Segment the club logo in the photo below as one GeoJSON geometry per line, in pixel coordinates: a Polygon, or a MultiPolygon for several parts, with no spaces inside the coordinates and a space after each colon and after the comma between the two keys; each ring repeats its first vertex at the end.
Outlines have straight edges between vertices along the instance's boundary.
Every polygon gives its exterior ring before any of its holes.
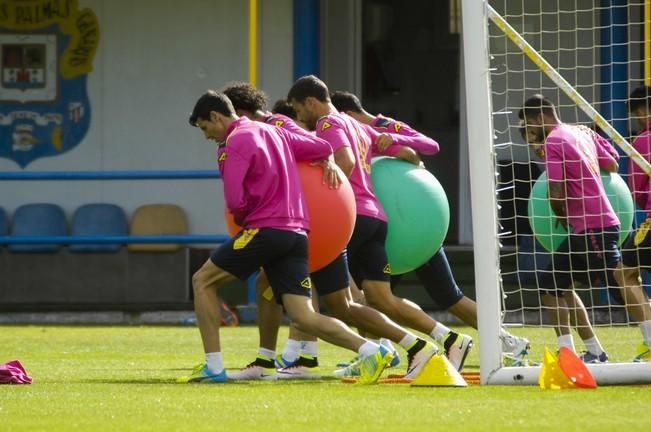
{"type": "Polygon", "coordinates": [[[0,0],[0,157],[11,159],[23,168],[40,157],[55,156],[66,152],[78,145],[87,133],[90,123],[91,113],[87,90],[87,75],[92,69],[92,63],[99,41],[99,26],[95,14],[89,9],[78,10],[78,0],[0,0]]]}

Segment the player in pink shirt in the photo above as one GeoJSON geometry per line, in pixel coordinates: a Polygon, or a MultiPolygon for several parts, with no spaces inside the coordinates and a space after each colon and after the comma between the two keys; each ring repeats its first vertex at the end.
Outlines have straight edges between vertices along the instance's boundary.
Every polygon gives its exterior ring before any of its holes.
{"type": "Polygon", "coordinates": [[[236,278],[244,280],[261,267],[265,270],[277,301],[284,306],[291,319],[303,329],[337,345],[356,351],[363,357],[361,383],[374,383],[393,358],[392,352],[383,347],[362,338],[340,321],[314,312],[310,306],[311,282],[307,267],[307,235],[309,224],[294,154],[300,154],[306,160],[321,160],[329,157],[332,148],[325,142],[307,135],[291,135],[281,129],[237,116],[229,99],[221,93],[209,91],[199,98],[190,117],[190,124],[201,129],[207,139],[218,143],[218,161],[224,185],[225,203],[242,229],[236,236],[220,246],[193,276],[194,304],[206,359],[205,363],[178,382],[218,383],[227,381],[220,346],[220,319],[218,291],[227,282],[236,278]]]}
{"type": "MultiPolygon", "coordinates": [[[[420,165],[420,159],[415,151],[408,146],[414,142],[414,137],[385,134],[380,134],[371,127],[357,122],[336,110],[332,104],[327,86],[319,79],[312,75],[299,78],[289,91],[287,99],[294,108],[300,120],[331,144],[336,162],[348,176],[356,196],[357,218],[353,235],[347,247],[349,270],[357,286],[363,290],[368,304],[386,314],[392,319],[419,331],[433,336],[436,341],[439,334],[452,334],[449,329],[431,318],[416,305],[394,295],[390,287],[390,269],[384,245],[387,233],[386,216],[373,191],[370,178],[371,156],[375,153],[395,156],[420,165]]],[[[466,338],[461,338],[464,344],[455,344],[443,346],[457,368],[461,368],[469,347],[466,338]]],[[[406,378],[413,378],[414,366],[428,359],[437,351],[433,344],[425,360],[410,355],[406,378]]],[[[355,362],[338,373],[346,374],[354,372],[355,362]]]]}
{"type": "MultiPolygon", "coordinates": [[[[631,158],[629,164],[629,186],[638,207],[646,212],[647,219],[639,225],[634,235],[628,238],[622,248],[622,259],[620,271],[615,274],[624,290],[624,296],[629,306],[629,313],[639,323],[643,338],[643,342],[637,347],[637,351],[634,361],[651,361],[651,308],[648,297],[640,284],[640,274],[641,268],[648,271],[651,267],[651,238],[648,234],[651,227],[651,183],[647,174],[631,158]]],[[[651,162],[651,87],[642,86],[633,90],[629,98],[628,108],[634,124],[639,131],[632,145],[647,161],[651,162]]]]}
{"type": "Polygon", "coordinates": [[[579,315],[577,321],[587,325],[579,325],[578,330],[588,350],[580,356],[587,363],[607,362],[608,357],[591,327],[585,307],[579,298],[571,291],[575,280],[584,280],[588,275],[588,283],[598,278],[610,287],[618,287],[614,272],[622,258],[617,244],[620,228],[618,219],[609,202],[601,180],[600,169],[615,173],[618,167],[616,153],[609,149],[610,145],[589,129],[562,123],[559,119],[554,105],[542,95],[534,95],[525,101],[524,107],[519,112],[520,119],[524,121],[525,133],[529,143],[545,143],[542,152],[547,173],[550,204],[556,216],[556,223],[568,228],[570,232],[567,239],[554,252],[548,268],[540,272],[538,279],[542,291],[543,304],[549,308],[549,316],[555,326],[559,345],[575,350],[570,328],[570,309],[579,315]]]}
{"type": "MultiPolygon", "coordinates": [[[[385,315],[374,309],[351,301],[349,297],[349,280],[345,254],[342,254],[322,269],[314,272],[310,275],[317,292],[332,315],[348,324],[366,332],[391,339],[409,351],[413,346],[414,350],[412,354],[416,356],[419,352],[430,348],[426,342],[388,319],[385,315]]],[[[243,369],[228,376],[233,379],[257,379],[273,370],[277,334],[279,322],[278,317],[279,311],[271,310],[263,299],[260,299],[258,313],[261,340],[260,347],[256,360],[243,369]]],[[[297,128],[292,120],[284,116],[267,113],[266,108],[266,99],[264,93],[247,83],[231,83],[223,91],[231,100],[237,113],[273,125],[277,128],[297,128]]],[[[277,375],[279,379],[320,378],[316,353],[316,339],[307,343],[312,345],[313,352],[306,352],[300,355],[295,363],[278,370],[277,375]]],[[[315,136],[301,129],[296,133],[315,136]]]]}
{"type": "MultiPolygon", "coordinates": [[[[455,280],[443,247],[442,247],[426,263],[414,271],[424,288],[437,305],[453,314],[472,327],[477,329],[477,307],[475,302],[464,295],[455,280]]],[[[433,155],[439,152],[439,143],[415,130],[405,123],[380,115],[374,116],[364,109],[358,97],[350,92],[342,91],[336,91],[331,96],[332,103],[339,111],[347,114],[359,122],[372,126],[379,132],[411,136],[417,139],[411,147],[422,155],[433,155]]],[[[511,334],[502,328],[500,332],[503,353],[508,357],[512,365],[523,364],[523,357],[527,355],[529,347],[529,340],[511,334]]],[[[401,279],[401,275],[391,277],[392,288],[396,286],[401,279]]]]}

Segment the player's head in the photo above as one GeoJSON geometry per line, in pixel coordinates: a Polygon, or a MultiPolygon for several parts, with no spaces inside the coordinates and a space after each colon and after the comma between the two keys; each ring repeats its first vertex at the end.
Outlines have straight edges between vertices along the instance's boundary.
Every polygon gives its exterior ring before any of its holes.
{"type": "Polygon", "coordinates": [[[362,114],[364,110],[361,103],[359,99],[355,94],[345,91],[335,91],[330,96],[332,103],[338,111],[343,112],[348,114],[353,113],[362,114]]]}
{"type": "Polygon", "coordinates": [[[232,82],[226,84],[222,91],[231,101],[237,114],[241,116],[246,116],[252,119],[254,119],[256,112],[266,111],[268,99],[265,93],[246,82],[232,82]]]}
{"type": "Polygon", "coordinates": [[[203,131],[206,139],[221,142],[225,140],[227,127],[237,118],[234,108],[230,100],[223,93],[219,93],[213,90],[209,90],[201,96],[196,103],[189,119],[189,123],[193,126],[198,127],[203,131]]]}
{"type": "Polygon", "coordinates": [[[543,143],[547,134],[547,131],[553,127],[558,123],[558,118],[554,104],[547,98],[540,94],[535,94],[526,100],[523,105],[518,114],[519,119],[524,121],[524,126],[526,129],[526,136],[527,142],[543,143]]]}
{"type": "Polygon", "coordinates": [[[271,111],[277,114],[281,114],[293,119],[296,120],[296,113],[292,106],[284,99],[278,99],[273,105],[271,111]]]}
{"type": "Polygon", "coordinates": [[[631,93],[627,102],[627,107],[632,119],[637,127],[641,129],[645,128],[651,115],[651,87],[645,86],[641,86],[634,89],[631,93]]]}
{"type": "Polygon", "coordinates": [[[287,99],[296,112],[297,119],[307,125],[309,129],[314,129],[318,119],[329,111],[330,102],[329,91],[325,83],[317,77],[313,75],[308,75],[300,78],[295,82],[289,91],[287,99]]]}
{"type": "Polygon", "coordinates": [[[537,142],[537,137],[531,128],[527,129],[525,125],[525,122],[522,118],[519,122],[518,129],[522,137],[527,144],[531,152],[532,152],[541,159],[544,159],[544,142],[537,142]]]}

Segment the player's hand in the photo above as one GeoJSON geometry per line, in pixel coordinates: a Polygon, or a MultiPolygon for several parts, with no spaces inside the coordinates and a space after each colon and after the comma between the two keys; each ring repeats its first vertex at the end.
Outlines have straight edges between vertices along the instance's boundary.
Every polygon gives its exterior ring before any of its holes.
{"type": "Polygon", "coordinates": [[[379,151],[380,152],[384,152],[387,148],[393,144],[393,139],[391,135],[392,134],[385,133],[381,133],[378,137],[376,141],[376,145],[379,151]]]}
{"type": "Polygon", "coordinates": [[[322,184],[328,184],[331,189],[337,189],[342,182],[342,180],[340,176],[342,173],[332,159],[325,159],[327,160],[315,161],[310,164],[315,165],[319,165],[324,169],[323,173],[322,184]]]}

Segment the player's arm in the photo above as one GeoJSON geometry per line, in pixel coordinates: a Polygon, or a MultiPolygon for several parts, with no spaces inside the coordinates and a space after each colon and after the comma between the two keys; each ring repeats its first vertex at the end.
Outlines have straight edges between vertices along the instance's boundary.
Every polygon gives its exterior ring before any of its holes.
{"type": "Polygon", "coordinates": [[[546,147],[547,156],[545,164],[548,182],[548,197],[550,205],[556,217],[556,223],[567,229],[568,225],[567,218],[567,198],[566,193],[564,171],[564,165],[562,157],[563,151],[561,143],[554,144],[547,142],[546,147]]]}
{"type": "Polygon", "coordinates": [[[593,139],[595,143],[600,168],[608,172],[617,172],[619,168],[618,160],[619,156],[613,146],[604,138],[599,135],[595,132],[591,131],[593,139]]]}
{"type": "Polygon", "coordinates": [[[348,177],[350,176],[355,166],[355,157],[350,146],[343,146],[334,152],[334,160],[337,166],[342,170],[344,174],[348,177]]]}
{"type": "Polygon", "coordinates": [[[326,160],[332,153],[332,148],[328,142],[314,135],[306,133],[304,134],[294,133],[282,128],[275,128],[275,130],[288,144],[297,161],[305,161],[326,160]]]}
{"type": "Polygon", "coordinates": [[[556,216],[557,223],[567,229],[566,197],[564,182],[554,181],[549,181],[548,184],[549,201],[552,209],[556,216]]]}
{"type": "Polygon", "coordinates": [[[393,120],[385,127],[387,132],[393,135],[400,135],[404,140],[400,143],[415,150],[422,155],[433,155],[439,152],[440,148],[438,142],[427,136],[415,130],[408,125],[404,123],[393,120]]]}
{"type": "Polygon", "coordinates": [[[223,176],[224,194],[226,205],[233,216],[235,224],[242,226],[245,219],[248,213],[248,207],[243,184],[249,170],[250,164],[248,160],[231,148],[229,149],[223,164],[224,168],[224,172],[228,172],[226,176],[223,176]]]}

